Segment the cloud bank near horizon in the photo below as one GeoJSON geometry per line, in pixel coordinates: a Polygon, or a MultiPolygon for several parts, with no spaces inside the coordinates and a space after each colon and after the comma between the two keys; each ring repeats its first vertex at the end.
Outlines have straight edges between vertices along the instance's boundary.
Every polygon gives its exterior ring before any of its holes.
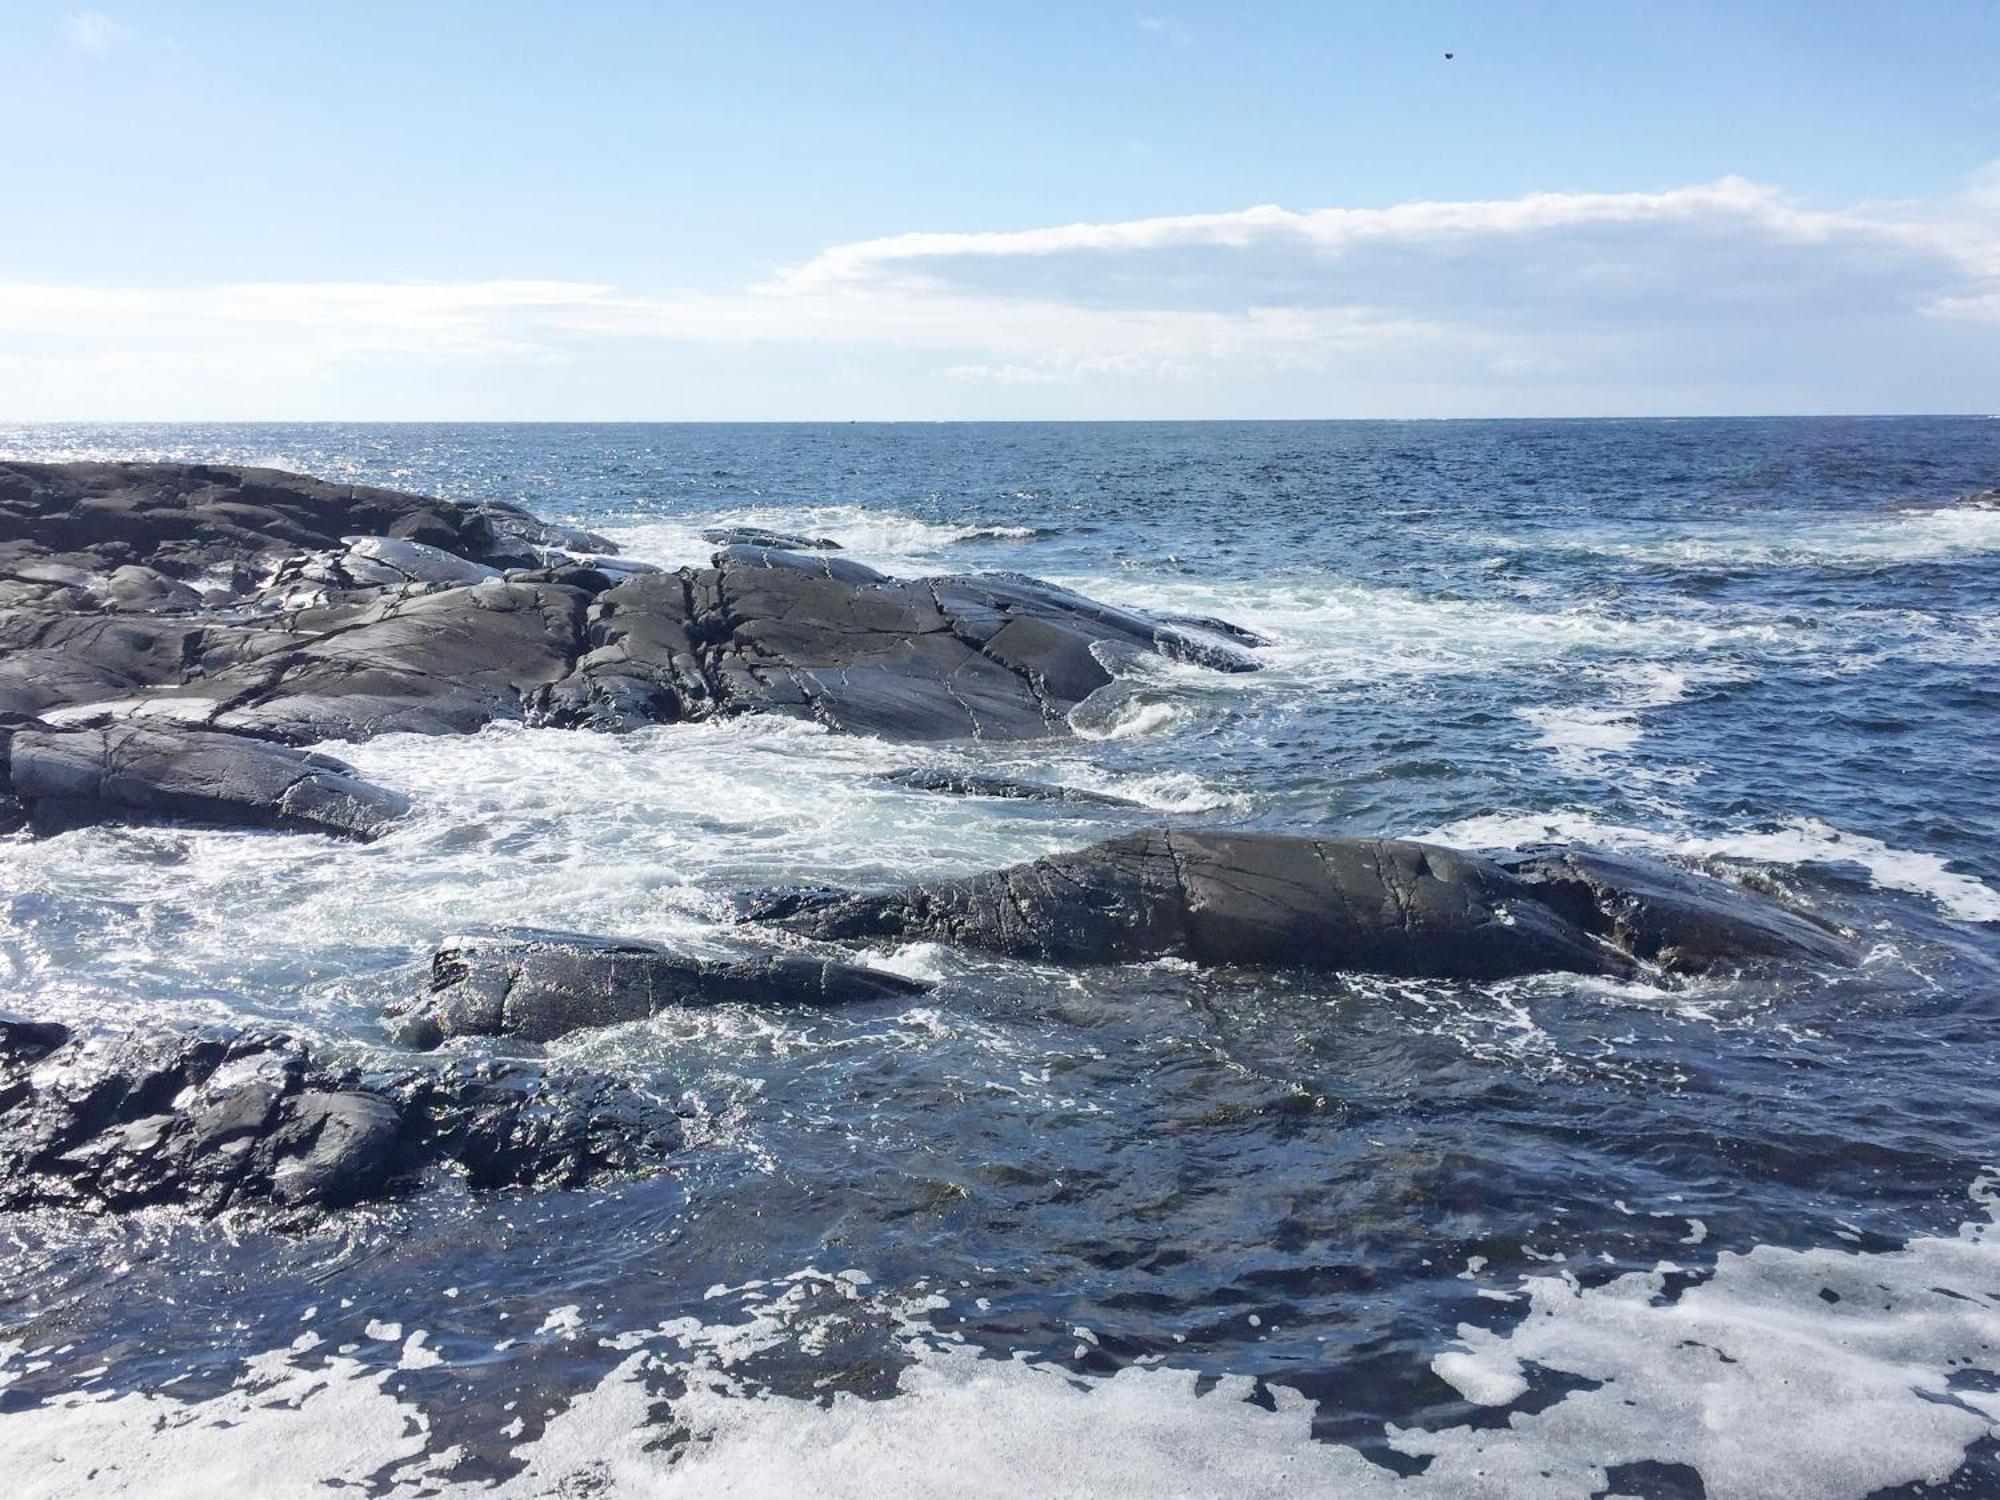
{"type": "Polygon", "coordinates": [[[116,287],[0,281],[0,419],[491,417],[1415,416],[1787,411],[1992,410],[2000,406],[2000,163],[1948,203],[1809,209],[1776,188],[1735,178],[1658,192],[1534,194],[1514,199],[1291,211],[1280,207],[991,232],[912,232],[844,244],[740,287],[664,291],[558,278],[409,284],[379,281],[116,287]]]}

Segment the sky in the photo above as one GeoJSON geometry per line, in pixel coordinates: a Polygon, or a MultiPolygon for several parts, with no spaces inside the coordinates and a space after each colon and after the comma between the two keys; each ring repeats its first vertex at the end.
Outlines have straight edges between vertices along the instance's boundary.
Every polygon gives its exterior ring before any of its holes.
{"type": "Polygon", "coordinates": [[[1279,4],[509,3],[104,3],[104,8],[0,0],[0,420],[655,420],[1431,417],[2000,411],[2000,0],[1279,4]]]}

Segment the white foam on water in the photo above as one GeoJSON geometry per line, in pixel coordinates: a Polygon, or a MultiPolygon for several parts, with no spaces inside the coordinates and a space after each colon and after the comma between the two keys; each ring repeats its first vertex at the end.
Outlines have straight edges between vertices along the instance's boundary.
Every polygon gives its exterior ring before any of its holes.
{"type": "Polygon", "coordinates": [[[954,876],[1052,853],[1077,841],[1068,821],[1034,817],[1032,804],[910,794],[876,779],[911,760],[910,747],[827,733],[801,722],[767,718],[652,728],[620,737],[497,725],[470,737],[397,736],[324,747],[374,781],[412,796],[414,816],[376,843],[175,828],[95,828],[8,846],[0,899],[13,902],[17,921],[0,924],[0,988],[53,1019],[221,1020],[239,1011],[350,1030],[344,989],[356,953],[420,963],[443,935],[483,926],[536,926],[657,940],[708,953],[772,935],[734,929],[725,899],[731,891],[802,880],[854,885],[954,876]],[[39,914],[52,908],[71,913],[59,933],[39,914]]]}
{"type": "MultiPolygon", "coordinates": [[[[253,1358],[235,1390],[190,1404],[144,1393],[100,1398],[81,1391],[0,1419],[13,1494],[41,1497],[319,1494],[325,1481],[382,1475],[384,1494],[684,1496],[817,1500],[1011,1496],[1344,1496],[1362,1500],[1581,1500],[1605,1491],[1608,1468],[1646,1461],[1692,1466],[1712,1500],[1856,1500],[1884,1486],[1945,1480],[1977,1440],[2000,1434],[2000,1395],[1981,1386],[2000,1369],[2000,1251],[1991,1178],[1973,1188],[1987,1215],[1952,1235],[1921,1236],[1890,1252],[1764,1247],[1719,1256],[1708,1279],[1672,1295],[1667,1264],[1587,1289],[1566,1271],[1521,1278],[1526,1314],[1497,1331],[1464,1324],[1431,1367],[1475,1405],[1506,1408],[1548,1370],[1595,1383],[1500,1425],[1387,1430],[1391,1448],[1430,1460],[1422,1472],[1400,1477],[1347,1447],[1311,1439],[1312,1404],[1280,1385],[1266,1411],[1247,1377],[1230,1375],[1201,1393],[1195,1372],[1141,1364],[1101,1378],[1027,1361],[987,1359],[926,1324],[941,1295],[881,1296],[864,1274],[809,1271],[713,1292],[748,1315],[737,1322],[684,1318],[605,1341],[626,1358],[515,1453],[527,1469],[493,1489],[451,1484],[456,1451],[420,1458],[429,1420],[382,1388],[388,1373],[294,1349],[253,1358]],[[823,1350],[843,1307],[880,1320],[911,1360],[890,1400],[776,1396],[752,1379],[750,1361],[772,1349],[823,1350]],[[664,1402],[648,1386],[670,1373],[686,1393],[664,1402]],[[684,1450],[658,1445],[669,1426],[692,1435],[684,1450]]],[[[0,1380],[22,1351],[0,1345],[0,1380]]]]}
{"type": "Polygon", "coordinates": [[[1973,502],[1941,506],[1916,506],[1875,513],[1836,515],[1762,515],[1734,522],[1714,517],[1703,519],[1698,529],[1624,527],[1608,522],[1562,537],[1494,537],[1492,543],[1518,551],[1567,549],[1630,562],[1708,568],[1806,567],[1839,570],[1972,558],[2000,550],[2000,508],[1973,502]]]}
{"type": "MultiPolygon", "coordinates": [[[[7,1493],[15,1500],[79,1500],[127,1496],[155,1500],[208,1500],[226,1494],[284,1499],[325,1495],[335,1483],[362,1488],[380,1471],[436,1466],[440,1456],[425,1456],[430,1420],[383,1389],[394,1369],[371,1370],[339,1354],[307,1366],[303,1354],[284,1349],[250,1359],[237,1386],[220,1396],[194,1403],[141,1392],[114,1395],[78,1391],[34,1410],[0,1416],[0,1453],[4,1453],[7,1493]]],[[[398,1482],[390,1493],[412,1493],[398,1482]]]]}
{"type": "Polygon", "coordinates": [[[1116,741],[1155,737],[1167,733],[1187,717],[1188,710],[1183,704],[1136,693],[1099,705],[1088,698],[1071,711],[1070,724],[1075,733],[1083,739],[1116,741]]]}
{"type": "Polygon", "coordinates": [[[1570,842],[1693,858],[1724,858],[1783,864],[1848,864],[1862,867],[1876,886],[1926,896],[1953,918],[1971,922],[2000,922],[2000,892],[1971,876],[1952,871],[1943,858],[1926,852],[1900,849],[1872,837],[1846,832],[1813,817],[1788,820],[1774,828],[1714,835],[1635,828],[1605,822],[1587,813],[1566,811],[1546,814],[1503,814],[1475,817],[1443,825],[1417,837],[1473,848],[1510,849],[1549,841],[1570,842]]]}
{"type": "Polygon", "coordinates": [[[1736,646],[1780,645],[1797,638],[1797,627],[1743,613],[1695,610],[1682,616],[1624,616],[1594,600],[1546,610],[1503,600],[1442,597],[1408,589],[1361,584],[1335,574],[1288,574],[1264,579],[1222,580],[1159,578],[1123,573],[1089,577],[1060,577],[1051,581],[1114,604],[1153,613],[1192,613],[1219,617],[1274,638],[1274,644],[1251,653],[1257,660],[1285,662],[1301,648],[1338,657],[1347,674],[1397,676],[1501,660],[1545,661],[1553,654],[1581,651],[1678,660],[1694,653],[1736,646]]]}
{"type": "Polygon", "coordinates": [[[1542,706],[1521,710],[1519,715],[1540,730],[1537,747],[1551,751],[1559,765],[1573,774],[1601,776],[1616,770],[1623,777],[1656,781],[1684,780],[1694,768],[1666,771],[1629,764],[1628,756],[1644,736],[1644,714],[1686,701],[1698,688],[1744,682],[1755,675],[1751,669],[1735,663],[1670,663],[1641,661],[1587,670],[1587,679],[1603,684],[1605,700],[1598,703],[1542,706]]]}

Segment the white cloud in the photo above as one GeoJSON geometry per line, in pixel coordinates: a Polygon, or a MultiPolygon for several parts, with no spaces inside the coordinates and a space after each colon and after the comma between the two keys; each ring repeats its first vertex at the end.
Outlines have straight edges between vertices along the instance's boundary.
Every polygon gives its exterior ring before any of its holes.
{"type": "Polygon", "coordinates": [[[1737,179],[1650,193],[1541,193],[1515,199],[1293,211],[1280,208],[974,233],[906,233],[837,246],[751,286],[671,293],[567,281],[254,283],[185,288],[0,285],[0,410],[51,415],[149,415],[200,396],[199,414],[347,415],[326,403],[390,389],[413,369],[449,369],[463,409],[518,414],[527,398],[564,402],[560,415],[788,415],[862,382],[890,415],[1130,412],[1145,401],[1173,414],[1415,414],[1657,410],[1970,409],[2000,406],[2000,223],[1990,173],[1934,208],[1809,209],[1772,188],[1737,179]],[[731,370],[730,409],[658,410],[634,399],[721,399],[709,372],[731,370]],[[547,387],[524,371],[557,365],[566,383],[547,387]]]}
{"type": "Polygon", "coordinates": [[[136,33],[110,16],[94,9],[71,13],[65,20],[65,29],[71,44],[85,53],[101,56],[135,40],[136,33]]]}
{"type": "Polygon", "coordinates": [[[1134,23],[1142,31],[1160,38],[1176,48],[1185,49],[1191,45],[1192,37],[1186,26],[1175,18],[1141,12],[1134,17],[1134,23]]]}

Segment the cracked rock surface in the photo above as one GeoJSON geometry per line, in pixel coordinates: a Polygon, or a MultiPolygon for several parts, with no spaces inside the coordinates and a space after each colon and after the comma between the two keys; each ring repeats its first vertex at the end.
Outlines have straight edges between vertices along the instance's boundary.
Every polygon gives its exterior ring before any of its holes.
{"type": "Polygon", "coordinates": [[[1504,864],[1417,842],[1153,829],[1007,869],[882,893],[792,892],[765,900],[751,915],[819,939],[927,938],[1031,960],[1107,964],[1174,955],[1213,965],[1232,963],[1464,979],[1495,979],[1548,970],[1627,976],[1645,962],[1690,973],[1769,957],[1851,963],[1853,954],[1842,938],[1812,919],[1724,882],[1641,861],[1561,850],[1526,854],[1504,864]]]}

